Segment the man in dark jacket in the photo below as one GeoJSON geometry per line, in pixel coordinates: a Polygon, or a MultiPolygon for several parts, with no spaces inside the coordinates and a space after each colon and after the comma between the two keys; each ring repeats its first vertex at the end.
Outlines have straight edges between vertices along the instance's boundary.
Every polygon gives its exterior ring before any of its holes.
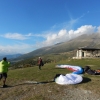
{"type": "Polygon", "coordinates": [[[39,57],[38,62],[39,69],[41,70],[41,66],[43,66],[44,65],[41,57],[39,57]]]}

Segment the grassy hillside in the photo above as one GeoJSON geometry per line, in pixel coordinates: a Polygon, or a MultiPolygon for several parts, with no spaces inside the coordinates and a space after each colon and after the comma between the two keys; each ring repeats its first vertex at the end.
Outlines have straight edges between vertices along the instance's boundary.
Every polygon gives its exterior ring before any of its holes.
{"type": "MultiPolygon", "coordinates": [[[[66,69],[59,69],[55,68],[55,65],[58,64],[68,64],[81,66],[83,67],[87,65],[90,65],[92,69],[100,69],[100,59],[85,59],[77,60],[69,59],[65,59],[60,61],[45,64],[42,68],[42,70],[39,70],[37,66],[25,68],[16,69],[12,70],[9,70],[8,74],[7,85],[9,85],[9,87],[7,88],[0,88],[0,100],[87,100],[99,100],[100,96],[100,76],[91,75],[85,74],[83,75],[83,79],[82,83],[74,85],[67,85],[63,86],[59,85],[52,81],[55,75],[59,73],[62,74],[66,74],[72,72],[66,69]],[[34,81],[41,82],[41,84],[31,83],[26,83],[26,81],[34,81]]],[[[0,85],[2,85],[2,82],[0,82],[0,85]]]]}

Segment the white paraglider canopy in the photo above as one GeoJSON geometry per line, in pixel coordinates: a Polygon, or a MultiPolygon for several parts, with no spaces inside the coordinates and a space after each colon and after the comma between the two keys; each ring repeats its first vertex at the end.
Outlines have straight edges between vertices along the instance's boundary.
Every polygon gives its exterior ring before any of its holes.
{"type": "Polygon", "coordinates": [[[77,84],[81,82],[82,82],[83,79],[81,75],[74,74],[70,73],[71,74],[62,75],[62,74],[56,78],[55,77],[55,81],[57,84],[64,85],[73,84],[77,84]]]}

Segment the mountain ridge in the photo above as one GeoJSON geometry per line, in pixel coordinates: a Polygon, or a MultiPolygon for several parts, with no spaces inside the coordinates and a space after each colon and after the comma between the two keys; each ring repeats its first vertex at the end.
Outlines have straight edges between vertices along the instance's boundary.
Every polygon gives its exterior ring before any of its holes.
{"type": "Polygon", "coordinates": [[[23,54],[14,54],[10,55],[2,55],[0,56],[0,60],[2,60],[2,58],[7,57],[7,59],[13,59],[18,57],[22,55],[23,54]]]}
{"type": "Polygon", "coordinates": [[[100,48],[100,41],[99,43],[100,39],[100,33],[95,33],[91,34],[84,34],[80,36],[75,38],[68,41],[67,41],[53,45],[52,46],[44,47],[40,48],[26,54],[24,54],[18,57],[17,59],[25,59],[37,56],[42,56],[48,54],[56,53],[60,53],[72,51],[80,47],[96,48],[100,48]]]}

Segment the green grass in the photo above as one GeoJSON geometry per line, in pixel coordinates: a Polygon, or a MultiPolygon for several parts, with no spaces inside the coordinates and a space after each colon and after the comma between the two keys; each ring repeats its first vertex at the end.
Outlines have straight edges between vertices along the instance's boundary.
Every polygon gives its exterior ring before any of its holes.
{"type": "MultiPolygon", "coordinates": [[[[55,65],[60,64],[64,64],[77,65],[83,67],[87,65],[90,65],[92,69],[100,69],[100,59],[83,59],[79,60],[71,59],[67,59],[59,62],[54,63],[54,62],[46,64],[42,67],[42,70],[40,70],[39,71],[38,66],[33,67],[23,68],[13,70],[9,70],[8,75],[7,82],[6,82],[10,87],[3,89],[5,88],[0,88],[0,100],[15,100],[16,97],[16,100],[64,100],[60,98],[66,97],[60,93],[65,93],[65,89],[73,89],[77,88],[86,90],[90,90],[91,91],[95,94],[100,94],[100,76],[99,76],[84,74],[83,78],[83,82],[79,84],[73,85],[69,85],[65,86],[59,85],[54,82],[51,82],[56,74],[60,73],[61,74],[66,74],[72,72],[66,69],[59,69],[55,67],[55,65]],[[46,84],[27,84],[23,83],[26,81],[33,81],[42,82],[46,84]]],[[[2,82],[0,82],[0,85],[2,85],[2,82]]]]}

